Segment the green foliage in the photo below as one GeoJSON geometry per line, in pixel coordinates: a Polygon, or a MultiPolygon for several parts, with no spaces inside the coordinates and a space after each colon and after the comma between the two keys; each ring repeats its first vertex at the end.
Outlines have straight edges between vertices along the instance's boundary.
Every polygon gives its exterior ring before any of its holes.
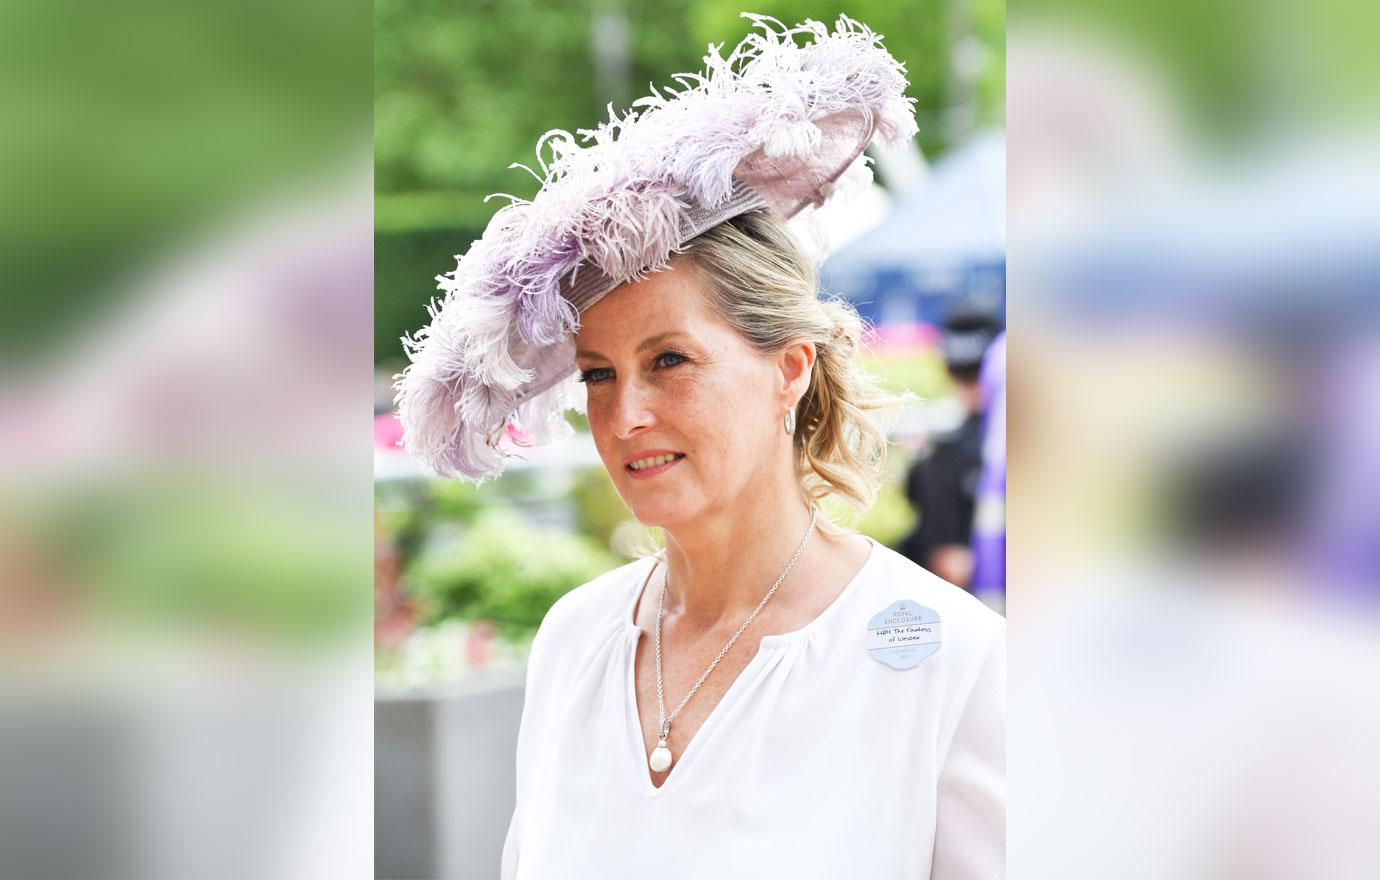
{"type": "MultiPolygon", "coordinates": [[[[546,130],[587,128],[606,114],[605,103],[625,104],[633,95],[605,94],[599,87],[592,50],[594,12],[588,4],[533,0],[455,4],[429,0],[380,0],[376,3],[375,112],[376,187],[381,194],[459,190],[479,196],[501,190],[529,198],[537,184],[522,170],[506,170],[511,162],[531,163],[536,139],[546,130]]],[[[627,12],[630,35],[629,87],[639,91],[650,76],[661,76],[692,63],[699,53],[684,39],[685,0],[635,4],[627,12]]]]}
{"type": "Polygon", "coordinates": [[[936,348],[904,354],[869,353],[864,356],[862,369],[875,378],[888,392],[910,392],[925,400],[940,398],[949,393],[952,386],[942,359],[942,355],[936,348]]]}
{"type": "MultiPolygon", "coordinates": [[[[473,226],[467,229],[445,228],[390,234],[381,228],[376,232],[374,242],[374,330],[375,362],[390,375],[401,371],[407,363],[400,339],[406,333],[417,330],[429,321],[425,306],[432,295],[438,295],[434,277],[455,267],[454,255],[466,251],[472,240],[480,235],[490,211],[485,210],[482,217],[476,217],[473,226]]],[[[478,195],[471,202],[488,210],[493,205],[483,206],[478,195]]]]}
{"type": "Polygon", "coordinates": [[[534,528],[511,511],[493,507],[480,512],[457,545],[434,547],[424,552],[406,572],[411,591],[419,601],[429,622],[453,617],[491,621],[509,638],[529,637],[535,631],[550,606],[567,591],[619,565],[617,560],[590,538],[534,528]]]}
{"type": "Polygon", "coordinates": [[[902,540],[916,524],[916,513],[905,496],[903,482],[889,479],[881,488],[876,503],[857,525],[859,531],[894,549],[898,549],[902,540]]]}
{"type": "Polygon", "coordinates": [[[486,507],[486,502],[481,489],[465,481],[456,479],[434,479],[427,482],[434,515],[438,517],[466,524],[473,524],[486,507]]]}
{"type": "Polygon", "coordinates": [[[1005,126],[1006,76],[1006,0],[975,0],[972,4],[972,26],[974,35],[985,54],[985,65],[978,78],[977,87],[977,101],[979,113],[979,122],[982,127],[1005,126]]]}
{"type": "Polygon", "coordinates": [[[374,488],[376,540],[381,539],[391,542],[394,550],[401,559],[411,558],[424,543],[431,527],[431,517],[432,506],[425,501],[429,490],[425,483],[406,481],[389,481],[380,483],[376,482],[374,488]]]}
{"type": "Polygon", "coordinates": [[[140,287],[131,283],[151,261],[225,223],[226,216],[328,169],[322,166],[352,154],[368,127],[371,30],[367,7],[313,0],[243,0],[228,7],[218,4],[135,0],[68,8],[59,4],[11,3],[0,5],[0,95],[9,119],[0,142],[0,167],[5,173],[0,218],[0,364],[20,363],[60,337],[77,338],[87,323],[123,311],[119,303],[140,287]]]}
{"type": "Polygon", "coordinates": [[[834,522],[862,533],[893,549],[898,548],[902,540],[915,525],[916,515],[904,493],[904,485],[897,477],[898,466],[896,450],[893,446],[888,462],[889,473],[879,490],[876,502],[867,512],[861,515],[856,507],[838,496],[827,496],[820,504],[821,512],[834,522]]]}
{"type": "Polygon", "coordinates": [[[635,519],[618,494],[604,468],[589,468],[579,474],[571,494],[571,499],[575,505],[577,524],[580,531],[597,539],[606,547],[610,546],[614,531],[620,525],[635,519]]]}
{"type": "Polygon", "coordinates": [[[302,490],[298,498],[274,486],[150,481],[141,485],[91,482],[28,505],[41,558],[61,560],[61,598],[96,623],[153,636],[169,634],[179,638],[209,634],[297,648],[329,643],[350,633],[369,613],[367,577],[370,545],[349,518],[351,507],[341,507],[337,493],[302,490]]]}
{"type": "MultiPolygon", "coordinates": [[[[381,229],[428,228],[473,224],[466,200],[497,190],[529,197],[537,185],[523,171],[507,170],[511,162],[530,162],[535,141],[545,130],[587,128],[608,114],[606,104],[622,110],[650,84],[667,85],[673,72],[700,69],[706,44],[733,45],[751,29],[739,0],[642,0],[636,3],[566,3],[555,0],[512,0],[455,5],[434,0],[379,0],[375,5],[375,153],[381,229]],[[595,45],[601,41],[598,19],[611,13],[620,14],[628,33],[626,75],[600,73],[595,45]]],[[[1004,8],[998,0],[908,0],[904,3],[858,0],[842,6],[834,0],[759,0],[752,9],[792,24],[809,17],[831,24],[842,11],[883,33],[889,50],[906,64],[921,123],[921,145],[932,155],[946,150],[952,137],[944,114],[951,101],[952,73],[950,44],[968,30],[987,50],[983,82],[999,88],[980,88],[979,118],[998,119],[1003,95],[1004,8]]]]}

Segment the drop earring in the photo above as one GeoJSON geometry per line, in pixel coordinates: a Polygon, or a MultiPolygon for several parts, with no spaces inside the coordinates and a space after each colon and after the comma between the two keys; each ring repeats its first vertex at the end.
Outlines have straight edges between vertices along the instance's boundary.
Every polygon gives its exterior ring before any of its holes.
{"type": "Polygon", "coordinates": [[[788,411],[784,419],[784,427],[786,435],[794,435],[796,428],[796,416],[795,409],[791,407],[788,411]]]}

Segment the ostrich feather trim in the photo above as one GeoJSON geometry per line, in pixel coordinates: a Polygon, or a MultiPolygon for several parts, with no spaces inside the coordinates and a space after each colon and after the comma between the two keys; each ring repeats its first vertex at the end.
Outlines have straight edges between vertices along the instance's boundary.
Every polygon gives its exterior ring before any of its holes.
{"type": "Polygon", "coordinates": [[[767,16],[744,13],[755,29],[725,57],[720,46],[710,45],[702,73],[674,76],[681,89],[656,89],[592,130],[546,132],[536,144],[539,190],[530,201],[510,196],[452,271],[436,277],[442,296],[429,304],[430,324],[403,340],[410,363],[394,382],[404,448],[431,471],[479,482],[503,472],[513,437],[523,445],[542,444],[570,435],[565,410],[581,405],[571,338],[581,314],[616,286],[665,268],[678,249],[711,226],[750,210],[767,209],[788,218],[833,196],[837,184],[871,179],[861,151],[872,141],[888,147],[915,135],[913,100],[905,97],[905,68],[881,46],[881,37],[860,23],[841,15],[832,30],[816,20],[789,27],[767,16]]]}

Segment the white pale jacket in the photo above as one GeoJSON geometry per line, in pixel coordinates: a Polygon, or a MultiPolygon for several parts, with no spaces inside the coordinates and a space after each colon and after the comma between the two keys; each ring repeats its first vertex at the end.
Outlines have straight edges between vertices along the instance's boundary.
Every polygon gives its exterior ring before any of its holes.
{"type": "Polygon", "coordinates": [[[503,880],[734,878],[933,878],[937,880],[995,880],[1005,875],[1005,625],[999,614],[875,541],[867,562],[832,604],[799,631],[761,637],[758,651],[687,745],[660,789],[652,785],[637,712],[633,663],[642,629],[633,623],[634,607],[654,560],[650,557],[626,565],[566,594],[548,613],[532,646],[517,757],[517,803],[503,852],[503,880]],[[943,641],[938,651],[909,670],[892,669],[867,653],[868,621],[896,600],[914,601],[939,613],[943,641]]]}

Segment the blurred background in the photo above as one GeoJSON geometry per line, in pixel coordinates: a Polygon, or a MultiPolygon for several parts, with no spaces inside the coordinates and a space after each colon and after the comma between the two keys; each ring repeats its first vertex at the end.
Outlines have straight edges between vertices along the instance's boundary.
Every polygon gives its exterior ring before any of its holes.
{"type": "Polygon", "coordinates": [[[1015,878],[1352,878],[1380,876],[1373,837],[1380,806],[1380,626],[1380,178],[1380,5],[1352,0],[1241,2],[1034,1],[1012,4],[1008,48],[1008,225],[1013,419],[1009,516],[1010,722],[1009,875],[1015,878]]]}
{"type": "Polygon", "coordinates": [[[482,199],[495,191],[531,198],[537,183],[510,163],[529,161],[538,137],[551,128],[586,128],[682,71],[700,71],[707,43],[735,45],[750,29],[742,10],[771,15],[790,25],[811,17],[832,25],[841,11],[871,26],[906,67],[921,133],[908,148],[875,157],[876,186],[798,231],[823,263],[823,289],[850,299],[873,327],[868,366],[894,388],[919,398],[895,426],[888,480],[877,505],[856,527],[1001,606],[1004,599],[1004,459],[984,475],[984,441],[1004,448],[1004,423],[987,416],[1003,397],[1000,363],[981,376],[986,352],[1003,331],[1005,311],[1005,21],[1001,0],[909,0],[905,2],[763,2],[748,7],[719,0],[667,0],[437,4],[418,0],[378,0],[375,38],[375,466],[376,870],[381,877],[494,877],[513,804],[513,767],[526,649],[545,612],[562,593],[645,552],[649,540],[615,492],[579,413],[568,416],[579,433],[568,443],[529,451],[499,479],[479,487],[427,476],[396,446],[401,430],[392,412],[391,381],[406,363],[399,337],[424,325],[436,281],[483,231],[494,208],[482,199]]]}
{"type": "MultiPolygon", "coordinates": [[[[391,450],[387,386],[437,274],[483,229],[487,192],[531,193],[514,171],[547,128],[583,126],[677,70],[695,70],[705,42],[734,42],[746,25],[727,4],[359,4],[139,2],[111,6],[11,3],[0,11],[0,89],[11,112],[0,155],[0,667],[0,876],[22,878],[363,877],[377,849],[379,876],[493,876],[507,803],[523,644],[553,596],[621,560],[638,539],[578,442],[477,492],[425,480],[391,450]],[[493,534],[549,541],[551,569],[536,570],[493,534]],[[377,165],[368,159],[372,105],[377,165]]],[[[1377,5],[1353,0],[1237,2],[1022,0],[1005,35],[1002,7],[981,3],[848,4],[908,64],[922,128],[911,158],[876,165],[880,187],[836,221],[827,283],[879,323],[875,367],[924,401],[899,427],[891,490],[864,528],[896,547],[919,541],[911,464],[964,434],[963,335],[943,291],[990,309],[995,263],[1013,290],[1016,433],[1010,509],[1010,877],[1365,878],[1380,876],[1371,838],[1380,808],[1377,599],[1380,595],[1380,296],[1380,83],[1377,5]],[[889,217],[980,216],[991,178],[944,184],[1001,146],[1009,122],[1007,235],[996,254],[980,221],[946,267],[848,263],[885,249],[889,217]]],[[[936,565],[971,565],[974,589],[1004,544],[1004,470],[978,474],[969,555],[940,552],[936,565]]],[[[780,3],[755,7],[785,20],[832,19],[840,8],[780,3]]],[[[946,223],[911,239],[915,253],[951,241],[946,223]]],[[[982,390],[976,396],[998,414],[1005,389],[982,390]]]]}
{"type": "Polygon", "coordinates": [[[0,878],[284,878],[365,876],[371,861],[371,444],[370,7],[305,0],[248,0],[229,6],[192,0],[94,4],[11,2],[0,7],[0,90],[7,116],[0,142],[0,547],[0,878]]]}

